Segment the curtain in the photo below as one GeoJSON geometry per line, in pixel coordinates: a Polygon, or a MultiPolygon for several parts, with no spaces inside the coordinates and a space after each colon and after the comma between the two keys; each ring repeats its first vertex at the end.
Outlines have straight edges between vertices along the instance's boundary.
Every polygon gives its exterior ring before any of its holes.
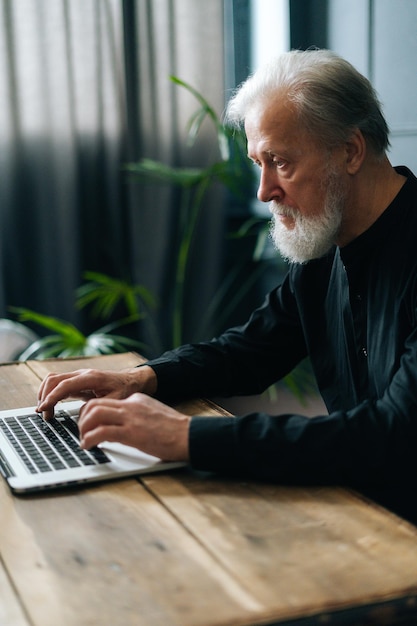
{"type": "Polygon", "coordinates": [[[77,315],[74,309],[74,288],[80,284],[82,271],[89,269],[121,271],[127,262],[124,241],[123,189],[119,174],[126,125],[123,86],[120,79],[123,74],[123,50],[120,3],[116,0],[56,0],[3,0],[1,4],[0,69],[0,140],[3,146],[0,152],[1,265],[1,302],[4,316],[9,305],[30,307],[45,313],[76,321],[77,315]]]}
{"type": "MultiPolygon", "coordinates": [[[[0,271],[0,316],[9,317],[8,306],[23,306],[79,324],[87,323],[74,308],[74,292],[86,270],[97,270],[119,278],[130,278],[152,290],[159,303],[159,324],[164,315],[164,299],[172,279],[172,241],[177,219],[176,195],[171,189],[130,183],[123,169],[124,163],[146,157],[177,165],[203,165],[209,161],[216,138],[204,130],[200,148],[190,150],[185,147],[186,123],[197,103],[168,79],[172,73],[198,88],[220,113],[224,107],[223,70],[223,2],[219,0],[206,3],[189,0],[0,0],[0,208],[1,230],[0,271]]],[[[206,303],[215,284],[219,263],[216,252],[222,241],[222,206],[216,195],[213,207],[200,222],[194,274],[198,282],[198,293],[189,298],[191,317],[206,303]]]]}
{"type": "MultiPolygon", "coordinates": [[[[187,123],[199,104],[186,90],[173,84],[168,78],[173,75],[190,84],[204,96],[220,115],[225,104],[224,81],[223,1],[199,2],[192,0],[154,0],[135,3],[135,72],[137,77],[133,111],[139,123],[132,151],[171,165],[203,167],[219,157],[214,127],[204,126],[199,141],[192,149],[186,146],[187,123]]],[[[170,344],[170,319],[165,316],[175,275],[175,261],[172,257],[173,245],[178,233],[179,216],[173,190],[165,187],[136,185],[131,188],[132,197],[131,222],[135,236],[132,258],[137,282],[146,285],[158,298],[159,306],[158,327],[161,340],[156,352],[170,344]]],[[[221,265],[224,214],[221,191],[212,188],[205,203],[195,237],[191,274],[187,283],[187,301],[184,316],[184,340],[200,339],[198,332],[198,323],[215,291],[221,265]]],[[[150,337],[150,344],[157,346],[158,338],[150,337]]]]}

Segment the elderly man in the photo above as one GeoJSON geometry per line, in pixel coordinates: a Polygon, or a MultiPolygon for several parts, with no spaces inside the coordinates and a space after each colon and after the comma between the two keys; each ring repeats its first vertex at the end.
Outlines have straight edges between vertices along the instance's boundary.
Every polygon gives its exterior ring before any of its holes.
{"type": "Polygon", "coordinates": [[[290,262],[287,276],[243,326],[230,329],[215,339],[169,352],[141,367],[116,373],[90,370],[47,376],[39,390],[39,408],[48,420],[57,401],[71,395],[87,399],[79,421],[83,447],[88,448],[105,440],[125,442],[165,459],[187,460],[193,468],[276,481],[342,483],[358,487],[398,512],[417,521],[412,488],[417,478],[417,242],[417,179],[404,167],[393,168],[387,157],[388,130],[372,85],[348,63],[328,50],[288,52],[251,76],[237,91],[228,106],[228,120],[245,126],[249,157],[260,167],[259,199],[268,203],[273,217],[272,235],[277,247],[290,262]],[[320,391],[329,413],[312,418],[290,414],[273,416],[261,413],[222,418],[188,417],[163,403],[194,396],[257,394],[291,371],[306,355],[310,357],[320,391]]]}

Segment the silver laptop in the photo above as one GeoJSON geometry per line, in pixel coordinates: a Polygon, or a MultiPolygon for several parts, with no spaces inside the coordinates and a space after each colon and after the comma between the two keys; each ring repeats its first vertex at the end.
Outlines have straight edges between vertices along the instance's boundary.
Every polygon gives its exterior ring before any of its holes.
{"type": "Polygon", "coordinates": [[[79,410],[83,403],[78,401],[60,403],[56,408],[54,418],[47,422],[36,412],[35,407],[0,411],[0,471],[7,481],[13,492],[22,494],[97,481],[102,481],[181,467],[185,463],[175,462],[166,462],[123,444],[106,442],[88,451],[80,449],[77,421],[79,410]]]}

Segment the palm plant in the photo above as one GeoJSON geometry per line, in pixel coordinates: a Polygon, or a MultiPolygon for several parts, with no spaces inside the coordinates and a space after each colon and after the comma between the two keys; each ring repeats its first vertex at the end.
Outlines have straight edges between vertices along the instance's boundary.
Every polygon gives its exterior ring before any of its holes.
{"type": "MultiPolygon", "coordinates": [[[[199,107],[189,120],[187,127],[187,146],[194,146],[204,120],[209,119],[213,125],[216,133],[219,156],[217,161],[204,168],[172,167],[158,161],[143,159],[136,163],[126,164],[125,169],[133,180],[149,183],[150,181],[176,186],[180,191],[180,231],[179,244],[175,260],[176,268],[172,296],[172,321],[171,348],[183,344],[184,301],[187,271],[191,260],[191,249],[198,220],[202,210],[204,199],[209,188],[216,182],[221,183],[237,198],[245,199],[253,192],[254,174],[246,155],[246,141],[243,131],[235,130],[223,125],[219,117],[203,96],[187,83],[172,75],[171,80],[191,93],[199,103],[199,107]]],[[[219,288],[219,292],[213,301],[218,309],[223,304],[233,276],[229,275],[228,280],[219,288]]],[[[238,295],[234,294],[234,304],[243,297],[252,283],[249,280],[246,286],[242,286],[238,295]]],[[[215,312],[212,307],[209,314],[212,319],[215,312]]]]}
{"type": "Polygon", "coordinates": [[[124,327],[145,317],[145,306],[150,307],[155,305],[153,296],[147,289],[140,285],[131,285],[125,281],[117,280],[97,272],[86,272],[83,277],[88,281],[77,289],[75,307],[81,309],[91,304],[91,313],[94,318],[110,319],[117,306],[122,302],[127,311],[127,317],[106,324],[88,335],[84,334],[71,323],[24,308],[10,306],[10,310],[16,314],[20,322],[34,324],[51,332],[32,343],[20,356],[20,360],[53,358],[52,357],[66,358],[74,356],[89,356],[122,352],[129,349],[144,351],[146,347],[143,343],[126,336],[122,333],[115,334],[114,330],[124,327]]]}

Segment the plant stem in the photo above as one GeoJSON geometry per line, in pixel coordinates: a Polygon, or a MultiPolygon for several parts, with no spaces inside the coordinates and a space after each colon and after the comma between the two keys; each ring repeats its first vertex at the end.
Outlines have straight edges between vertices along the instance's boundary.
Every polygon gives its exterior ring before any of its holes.
{"type": "Polygon", "coordinates": [[[204,178],[197,186],[193,194],[183,192],[182,196],[181,211],[181,221],[183,225],[183,232],[180,244],[177,261],[174,302],[172,338],[173,348],[183,344],[184,298],[184,293],[186,273],[190,258],[190,250],[194,235],[196,225],[199,215],[203,198],[211,181],[209,178],[204,178]]]}

